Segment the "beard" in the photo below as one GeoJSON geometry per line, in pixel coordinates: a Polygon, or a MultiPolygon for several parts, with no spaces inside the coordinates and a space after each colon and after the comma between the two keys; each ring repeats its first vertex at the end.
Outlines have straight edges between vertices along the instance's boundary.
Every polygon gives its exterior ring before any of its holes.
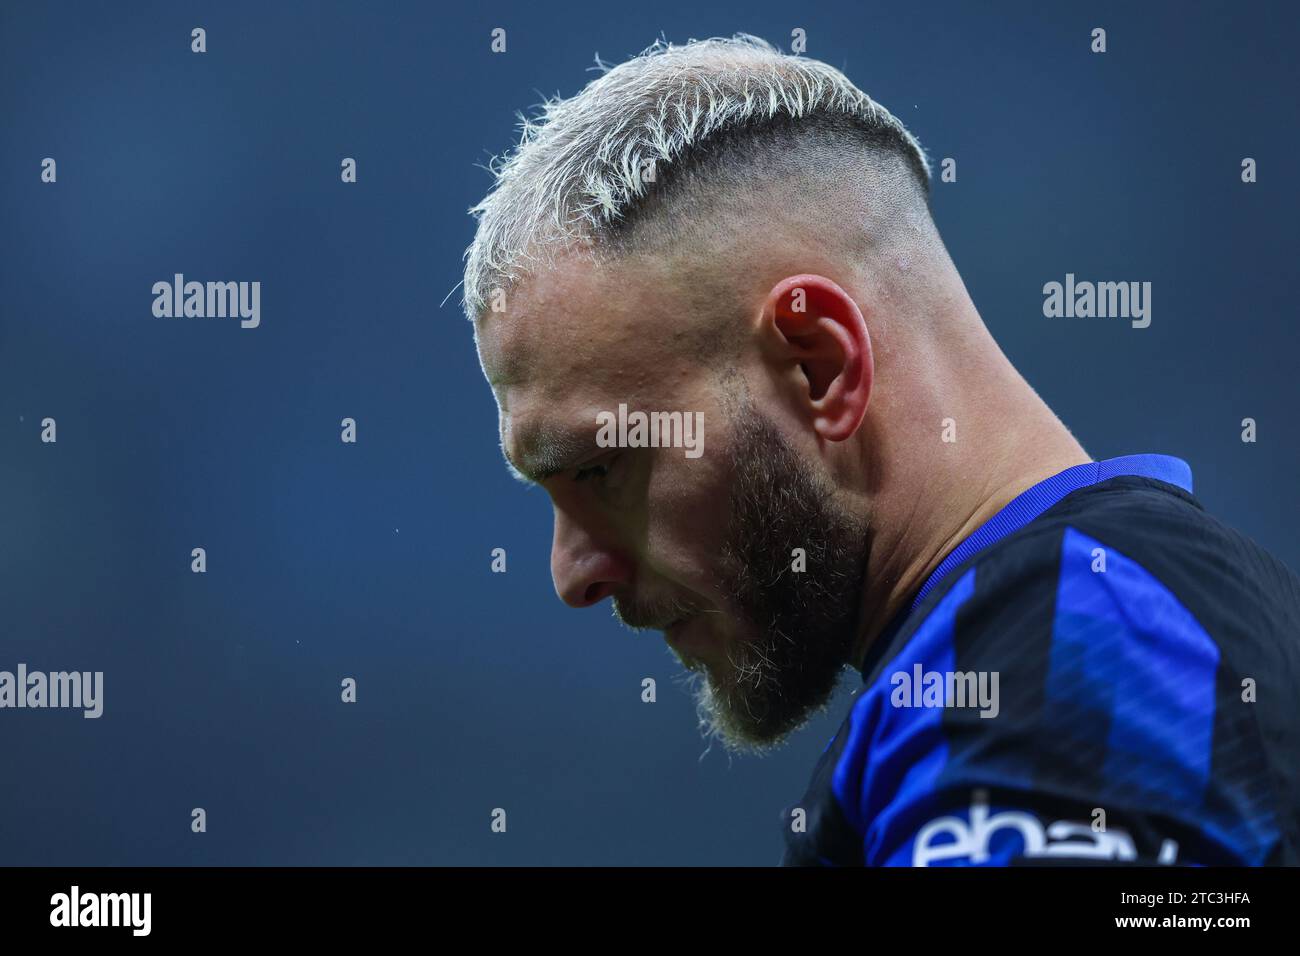
{"type": "MultiPolygon", "coordinates": [[[[720,570],[720,586],[742,618],[739,636],[727,644],[725,666],[685,659],[704,737],[720,739],[728,750],[756,753],[769,752],[828,703],[854,643],[867,558],[867,524],[839,506],[830,483],[798,456],[774,426],[749,405],[743,405],[731,416],[735,436],[732,485],[720,570]],[[804,549],[806,570],[795,571],[795,549],[804,549]]],[[[680,604],[649,610],[615,600],[615,612],[621,619],[657,617],[660,621],[695,608],[680,604]]]]}

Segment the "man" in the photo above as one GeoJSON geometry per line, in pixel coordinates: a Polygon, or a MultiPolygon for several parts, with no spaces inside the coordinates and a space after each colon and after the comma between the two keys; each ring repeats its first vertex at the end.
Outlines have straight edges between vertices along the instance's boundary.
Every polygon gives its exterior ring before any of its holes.
{"type": "Polygon", "coordinates": [[[1154,454],[1094,462],[1004,357],[974,307],[930,217],[928,160],[901,123],[832,68],[744,37],[653,48],[597,78],[573,99],[550,102],[497,172],[468,255],[463,297],[499,411],[501,444],[512,472],[547,489],[554,505],[553,578],[561,599],[576,608],[611,600],[626,626],[657,629],[696,679],[703,729],[735,749],[768,750],[825,705],[845,665],[860,671],[865,684],[801,801],[788,809],[787,863],[952,864],[1063,860],[1220,864],[1295,863],[1300,825],[1300,722],[1292,696],[1300,685],[1300,581],[1280,563],[1202,511],[1185,462],[1154,454]]]}

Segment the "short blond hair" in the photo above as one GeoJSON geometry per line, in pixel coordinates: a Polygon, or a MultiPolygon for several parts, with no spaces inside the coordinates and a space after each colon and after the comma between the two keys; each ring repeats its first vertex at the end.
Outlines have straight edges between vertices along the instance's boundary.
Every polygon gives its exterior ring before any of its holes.
{"type": "Polygon", "coordinates": [[[776,120],[846,119],[902,156],[922,189],[928,193],[930,170],[924,149],[896,117],[857,88],[841,72],[817,60],[786,54],[760,38],[742,34],[676,45],[658,42],[641,54],[606,71],[572,98],[546,100],[536,118],[523,117],[523,135],[516,149],[490,164],[496,183],[486,197],[469,211],[479,220],[476,235],[466,254],[463,299],[466,314],[473,319],[483,310],[494,288],[508,286],[532,263],[546,257],[548,251],[595,238],[647,195],[649,168],[658,183],[671,176],[680,158],[725,133],[776,120]]]}

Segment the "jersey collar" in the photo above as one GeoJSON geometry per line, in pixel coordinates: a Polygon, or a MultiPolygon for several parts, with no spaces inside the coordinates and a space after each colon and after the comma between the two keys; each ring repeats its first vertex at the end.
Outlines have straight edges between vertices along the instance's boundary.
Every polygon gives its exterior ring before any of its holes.
{"type": "MultiPolygon", "coordinates": [[[[1074,491],[1121,476],[1137,476],[1160,480],[1192,493],[1192,473],[1189,465],[1177,457],[1154,454],[1140,454],[1090,462],[1069,468],[1036,484],[1020,494],[954,548],[925,581],[910,604],[901,611],[873,644],[880,651],[884,650],[909,616],[949,573],[972,556],[1025,526],[1074,491]]],[[[863,665],[864,679],[868,668],[876,656],[869,651],[863,665]]]]}

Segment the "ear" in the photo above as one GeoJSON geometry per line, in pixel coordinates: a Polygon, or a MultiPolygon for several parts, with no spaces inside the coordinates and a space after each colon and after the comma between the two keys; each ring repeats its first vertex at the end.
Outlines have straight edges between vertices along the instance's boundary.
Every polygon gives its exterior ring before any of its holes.
{"type": "Polygon", "coordinates": [[[770,358],[785,370],[794,370],[800,386],[799,402],[805,407],[819,436],[829,441],[844,441],[856,432],[864,416],[873,383],[874,367],[872,347],[866,323],[857,303],[835,282],[819,275],[803,274],[783,279],[772,288],[764,303],[763,325],[770,358]]]}

